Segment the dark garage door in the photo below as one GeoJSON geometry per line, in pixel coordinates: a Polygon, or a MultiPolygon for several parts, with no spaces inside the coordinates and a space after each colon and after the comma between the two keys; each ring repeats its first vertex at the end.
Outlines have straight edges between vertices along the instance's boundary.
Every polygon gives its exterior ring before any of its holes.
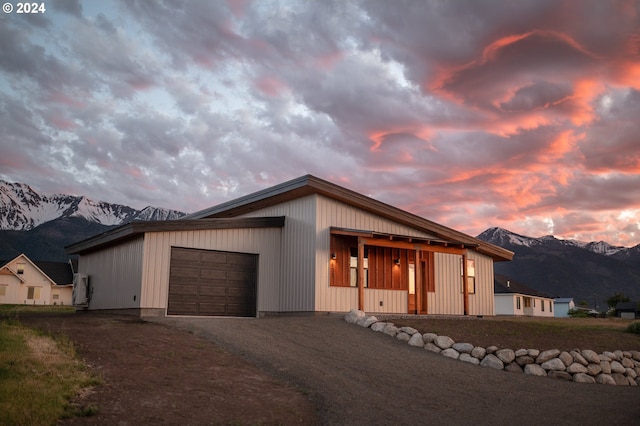
{"type": "Polygon", "coordinates": [[[172,247],[171,252],[168,304],[167,315],[219,316],[256,316],[257,261],[259,255],[219,251],[179,248],[172,247]]]}

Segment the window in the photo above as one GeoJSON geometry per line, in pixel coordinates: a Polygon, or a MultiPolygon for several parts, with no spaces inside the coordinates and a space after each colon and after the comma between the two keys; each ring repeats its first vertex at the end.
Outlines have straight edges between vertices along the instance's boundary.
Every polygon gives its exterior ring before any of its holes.
{"type": "Polygon", "coordinates": [[[28,299],[38,300],[40,297],[40,295],[41,287],[28,287],[27,298],[28,299]]]}
{"type": "Polygon", "coordinates": [[[518,297],[516,297],[516,300],[517,310],[521,310],[521,299],[518,295],[518,297]]]}
{"type": "Polygon", "coordinates": [[[19,263],[16,265],[17,269],[17,274],[24,274],[25,266],[25,264],[23,263],[19,263]]]}
{"type": "Polygon", "coordinates": [[[59,298],[59,292],[58,290],[54,290],[52,294],[52,299],[54,300],[58,300],[59,298]]]}
{"type": "Polygon", "coordinates": [[[543,300],[541,300],[541,311],[544,312],[545,310],[545,305],[543,300]]]}
{"type": "Polygon", "coordinates": [[[553,312],[553,302],[551,301],[549,301],[549,311],[552,312],[553,312]]]}
{"type": "MultiPolygon", "coordinates": [[[[357,281],[358,271],[357,264],[358,266],[357,248],[352,248],[350,255],[350,287],[357,287],[358,285],[357,281]]],[[[369,279],[368,262],[368,250],[365,250],[364,256],[364,274],[365,278],[364,287],[367,288],[369,279]]]]}
{"type": "MultiPolygon", "coordinates": [[[[467,286],[467,290],[469,294],[475,294],[475,260],[471,259],[466,259],[467,273],[467,277],[463,281],[467,286]]],[[[464,272],[464,268],[462,266],[462,258],[461,260],[461,276],[464,272]]],[[[464,288],[462,288],[461,292],[464,292],[464,288]]]]}
{"type": "Polygon", "coordinates": [[[531,298],[525,297],[524,298],[524,307],[527,308],[531,308],[531,298]]]}
{"type": "Polygon", "coordinates": [[[1,287],[0,285],[0,296],[6,296],[6,292],[7,286],[2,285],[1,287]]]}

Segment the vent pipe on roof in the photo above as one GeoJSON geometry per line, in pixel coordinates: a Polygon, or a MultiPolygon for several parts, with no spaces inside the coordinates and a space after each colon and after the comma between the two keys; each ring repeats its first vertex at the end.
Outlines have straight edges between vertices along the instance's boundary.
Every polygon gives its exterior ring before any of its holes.
{"type": "Polygon", "coordinates": [[[507,280],[506,285],[507,283],[507,288],[510,288],[510,280],[507,280]]]}

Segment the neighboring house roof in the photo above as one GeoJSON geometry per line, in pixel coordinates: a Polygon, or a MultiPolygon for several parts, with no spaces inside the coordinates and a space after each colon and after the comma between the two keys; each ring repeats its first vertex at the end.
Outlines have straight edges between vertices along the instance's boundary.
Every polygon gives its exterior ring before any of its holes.
{"type": "Polygon", "coordinates": [[[620,302],[616,304],[615,309],[618,311],[626,311],[633,312],[637,310],[638,310],[638,304],[634,302],[620,302]]]}
{"type": "Polygon", "coordinates": [[[550,295],[540,292],[529,287],[523,284],[516,281],[510,279],[502,275],[496,274],[494,284],[494,294],[520,294],[529,296],[533,296],[545,298],[552,298],[550,295]]]}
{"type": "Polygon", "coordinates": [[[555,298],[554,301],[556,303],[571,303],[573,300],[573,298],[555,298]]]}
{"type": "Polygon", "coordinates": [[[345,188],[310,175],[306,175],[289,181],[186,216],[185,219],[220,218],[237,216],[253,211],[312,194],[319,194],[408,226],[425,231],[442,239],[475,248],[480,252],[491,257],[496,261],[504,261],[513,259],[514,253],[508,250],[480,240],[463,233],[415,215],[400,209],[345,188]]]}
{"type": "Polygon", "coordinates": [[[8,261],[0,261],[0,270],[4,269],[13,273],[22,281],[24,281],[21,276],[17,274],[9,268],[9,264],[21,257],[24,261],[28,262],[44,275],[47,279],[56,285],[71,285],[73,282],[73,273],[69,263],[57,262],[33,261],[24,254],[21,254],[15,258],[8,261]]]}

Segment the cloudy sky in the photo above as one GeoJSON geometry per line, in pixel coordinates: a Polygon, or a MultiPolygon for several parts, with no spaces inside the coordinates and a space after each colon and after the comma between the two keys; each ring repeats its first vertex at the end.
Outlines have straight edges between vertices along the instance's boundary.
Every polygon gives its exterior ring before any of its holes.
{"type": "Polygon", "coordinates": [[[309,173],[475,236],[492,225],[534,237],[546,235],[630,246],[640,243],[640,6],[638,1],[453,0],[449,1],[180,1],[45,0],[44,14],[0,13],[0,179],[28,184],[41,193],[69,193],[140,208],[150,205],[192,212],[309,173]]]}

